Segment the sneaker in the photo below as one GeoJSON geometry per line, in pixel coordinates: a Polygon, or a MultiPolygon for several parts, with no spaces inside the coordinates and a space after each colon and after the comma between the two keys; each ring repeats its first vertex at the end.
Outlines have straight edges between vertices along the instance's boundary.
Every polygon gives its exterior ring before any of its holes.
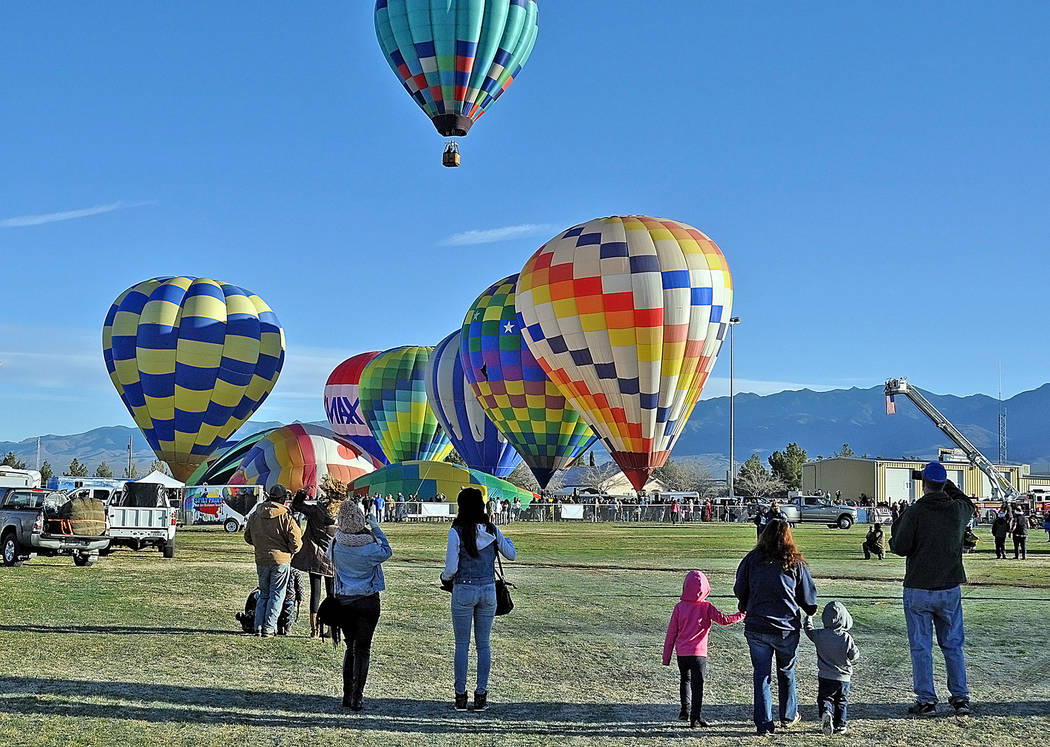
{"type": "Polygon", "coordinates": [[[821,732],[826,736],[832,735],[833,731],[833,719],[832,714],[828,711],[826,711],[821,718],[821,732]]]}
{"type": "Polygon", "coordinates": [[[455,693],[455,699],[454,706],[456,711],[467,711],[467,693],[455,693]]]}
{"type": "Polygon", "coordinates": [[[712,724],[700,716],[691,722],[693,726],[699,726],[703,728],[709,728],[712,724]]]}
{"type": "Polygon", "coordinates": [[[484,711],[488,708],[487,697],[487,693],[482,693],[474,692],[474,700],[473,711],[478,712],[484,711]]]}
{"type": "Polygon", "coordinates": [[[923,718],[936,717],[936,703],[923,703],[918,701],[908,708],[908,713],[913,716],[923,718]]]}
{"type": "Polygon", "coordinates": [[[678,717],[678,721],[689,721],[689,716],[687,708],[683,706],[680,710],[678,717]]]}
{"type": "Polygon", "coordinates": [[[849,733],[848,729],[846,725],[841,725],[843,726],[835,727],[834,732],[835,735],[845,735],[849,733]]]}
{"type": "Polygon", "coordinates": [[[958,699],[952,699],[950,702],[954,708],[956,717],[966,717],[971,715],[972,711],[968,698],[960,698],[958,699]]]}
{"type": "Polygon", "coordinates": [[[801,721],[801,714],[798,710],[792,719],[788,720],[781,720],[781,728],[789,729],[797,724],[801,721]]]}

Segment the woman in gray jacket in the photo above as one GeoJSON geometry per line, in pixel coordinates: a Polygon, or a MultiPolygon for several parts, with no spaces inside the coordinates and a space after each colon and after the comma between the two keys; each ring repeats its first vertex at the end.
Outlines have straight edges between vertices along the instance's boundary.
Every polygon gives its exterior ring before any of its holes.
{"type": "Polygon", "coordinates": [[[363,707],[363,691],[368,673],[371,643],[380,614],[380,592],[386,588],[381,564],[392,556],[389,542],[374,518],[366,520],[361,507],[353,501],[346,500],[340,507],[337,520],[338,529],[328,551],[334,567],[334,622],[341,628],[347,647],[343,665],[343,706],[359,712],[363,707]]]}
{"type": "Polygon", "coordinates": [[[456,710],[467,710],[466,681],[471,628],[474,627],[477,658],[477,684],[474,694],[474,711],[484,711],[487,707],[487,690],[491,664],[490,635],[496,609],[495,568],[497,552],[510,560],[516,559],[516,551],[512,542],[488,519],[482,494],[477,488],[464,488],[458,496],[458,513],[448,534],[445,569],[440,576],[444,584],[452,584],[451,612],[455,639],[454,678],[456,710]]]}

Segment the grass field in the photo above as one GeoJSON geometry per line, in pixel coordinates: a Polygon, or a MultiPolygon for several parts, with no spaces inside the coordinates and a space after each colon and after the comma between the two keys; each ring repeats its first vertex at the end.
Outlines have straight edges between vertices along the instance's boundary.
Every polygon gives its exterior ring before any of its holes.
{"type": "MultiPolygon", "coordinates": [[[[255,583],[250,549],[239,537],[200,528],[181,529],[174,561],[153,552],[120,551],[90,568],[76,568],[69,558],[35,558],[20,568],[0,570],[0,744],[413,744],[656,744],[700,736],[674,720],[677,715],[677,669],[660,666],[660,651],[668,617],[687,569],[703,569],[712,581],[712,601],[724,610],[736,607],[730,591],[737,562],[754,542],[751,526],[531,524],[509,526],[520,558],[506,569],[516,586],[514,613],[495,622],[490,712],[461,714],[452,711],[452,639],[447,596],[436,587],[447,524],[386,525],[395,556],[386,564],[386,583],[363,714],[344,713],[339,706],[341,651],[308,638],[304,618],[290,638],[262,639],[241,635],[233,615],[255,583]]],[[[1050,730],[1050,557],[1043,533],[1033,533],[1028,561],[995,561],[987,529],[981,530],[981,550],[965,560],[971,583],[964,591],[969,679],[977,715],[964,725],[948,717],[919,722],[902,715],[911,700],[909,656],[900,601],[904,560],[862,561],[860,527],[845,532],[802,526],[795,535],[810,563],[822,603],[837,598],[851,609],[862,657],[854,675],[850,737],[829,738],[839,744],[1031,744],[1050,730]]],[[[702,732],[708,744],[769,743],[752,736],[750,667],[741,625],[713,630],[704,714],[718,725],[702,732]]],[[[802,639],[798,672],[804,722],[797,731],[777,734],[772,743],[801,745],[827,741],[815,726],[816,665],[811,643],[802,639]]],[[[944,701],[942,665],[936,674],[944,701]]]]}

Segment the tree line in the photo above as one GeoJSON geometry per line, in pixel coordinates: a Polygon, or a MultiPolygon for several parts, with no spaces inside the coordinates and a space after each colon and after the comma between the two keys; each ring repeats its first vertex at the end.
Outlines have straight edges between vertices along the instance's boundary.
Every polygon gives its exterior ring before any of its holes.
{"type": "MultiPolygon", "coordinates": [[[[92,474],[87,463],[74,457],[66,469],[60,474],[76,477],[85,477],[92,476],[98,478],[115,478],[116,474],[106,461],[102,460],[96,466],[92,474]]],[[[17,469],[27,469],[26,462],[17,458],[10,450],[0,462],[1,466],[7,466],[17,469]]],[[[39,471],[43,485],[55,475],[55,471],[50,462],[45,460],[40,466],[39,471]]],[[[148,468],[147,473],[156,470],[170,476],[170,471],[165,463],[159,459],[155,459],[148,468]]],[[[137,467],[131,463],[130,468],[125,466],[120,475],[120,479],[133,479],[139,476],[137,467]]]]}

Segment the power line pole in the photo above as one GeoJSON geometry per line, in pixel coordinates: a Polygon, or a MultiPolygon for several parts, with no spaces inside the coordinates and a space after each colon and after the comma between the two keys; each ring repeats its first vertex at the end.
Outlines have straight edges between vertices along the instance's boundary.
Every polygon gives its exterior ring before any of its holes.
{"type": "Polygon", "coordinates": [[[1001,465],[1005,464],[1008,458],[1008,448],[1006,428],[1007,417],[1007,413],[1003,403],[1003,379],[1002,364],[1000,360],[999,367],[999,402],[998,425],[998,463],[1001,465]]]}
{"type": "Polygon", "coordinates": [[[129,441],[127,449],[128,453],[128,457],[127,476],[130,480],[133,476],[133,437],[129,435],[129,441]]]}

